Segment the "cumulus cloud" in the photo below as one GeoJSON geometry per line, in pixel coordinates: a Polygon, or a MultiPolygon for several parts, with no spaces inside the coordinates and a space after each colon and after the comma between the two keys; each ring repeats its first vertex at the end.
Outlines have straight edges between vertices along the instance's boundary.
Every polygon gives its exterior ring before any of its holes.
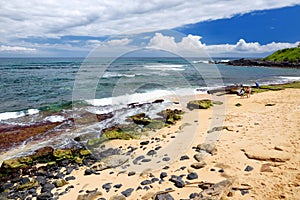
{"type": "Polygon", "coordinates": [[[228,1],[218,0],[192,0],[188,1],[182,0],[151,0],[147,1],[141,0],[134,1],[122,0],[117,1],[105,0],[75,0],[71,1],[67,0],[56,1],[50,0],[45,0],[41,1],[37,0],[26,1],[20,0],[10,0],[0,4],[1,13],[0,14],[0,38],[5,39],[34,36],[39,37],[58,37],[66,35],[91,36],[99,36],[117,34],[137,29],[143,31],[144,29],[153,28],[157,30],[164,29],[169,29],[187,24],[208,20],[218,19],[257,10],[276,8],[292,5],[299,4],[299,0],[287,0],[283,1],[275,0],[244,0],[242,4],[240,0],[232,0],[228,1]]]}
{"type": "Polygon", "coordinates": [[[183,37],[180,42],[176,42],[174,37],[169,36],[165,36],[160,33],[156,33],[154,37],[150,41],[147,47],[149,48],[153,48],[165,50],[185,56],[216,56],[227,55],[225,56],[232,55],[255,55],[273,52],[280,49],[287,48],[296,47],[298,44],[298,42],[294,43],[277,43],[273,42],[268,44],[262,45],[257,42],[247,42],[243,39],[241,39],[235,44],[206,45],[201,42],[201,36],[190,35],[183,37]]]}
{"type": "Polygon", "coordinates": [[[33,52],[37,50],[35,48],[31,48],[16,46],[9,46],[1,45],[0,47],[0,51],[3,52],[33,52]]]}

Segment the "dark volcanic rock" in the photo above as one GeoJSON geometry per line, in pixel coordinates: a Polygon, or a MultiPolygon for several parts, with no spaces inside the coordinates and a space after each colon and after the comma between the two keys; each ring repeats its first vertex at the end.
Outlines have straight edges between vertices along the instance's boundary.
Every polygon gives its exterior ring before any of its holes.
{"type": "Polygon", "coordinates": [[[180,157],[180,161],[189,159],[190,158],[186,155],[180,157]]]}
{"type": "Polygon", "coordinates": [[[273,67],[277,67],[294,68],[300,68],[300,63],[285,62],[282,62],[266,61],[258,59],[245,59],[243,58],[241,59],[229,61],[227,64],[229,65],[238,66],[256,66],[273,67]]]}
{"type": "Polygon", "coordinates": [[[111,188],[111,183],[107,183],[103,185],[102,184],[102,188],[106,190],[106,192],[109,192],[111,188]]]}
{"type": "Polygon", "coordinates": [[[129,188],[124,191],[120,193],[126,197],[129,197],[134,190],[133,188],[129,188]]]}
{"type": "Polygon", "coordinates": [[[132,171],[128,173],[128,176],[132,176],[136,174],[136,172],[132,171]]]}
{"type": "Polygon", "coordinates": [[[141,185],[147,185],[153,183],[149,180],[145,180],[141,182],[141,185]]]}
{"type": "Polygon", "coordinates": [[[147,154],[148,156],[152,156],[158,153],[154,150],[150,150],[147,154]]]}
{"type": "Polygon", "coordinates": [[[170,194],[166,193],[167,194],[160,194],[156,195],[155,200],[174,200],[174,199],[170,194]]]}
{"type": "Polygon", "coordinates": [[[46,183],[42,188],[41,193],[50,193],[53,188],[55,188],[55,185],[50,183],[46,183]]]}
{"type": "Polygon", "coordinates": [[[52,193],[43,193],[37,196],[37,200],[48,200],[52,199],[53,195],[52,193]]]}
{"type": "Polygon", "coordinates": [[[141,155],[143,156],[140,156],[136,157],[133,161],[134,164],[136,164],[141,160],[145,158],[145,156],[141,155]]]}
{"type": "Polygon", "coordinates": [[[162,179],[166,177],[167,177],[167,173],[165,172],[161,172],[160,177],[162,179]]]}
{"type": "Polygon", "coordinates": [[[243,170],[248,172],[253,170],[254,168],[248,165],[245,169],[246,170],[243,170]]]}
{"type": "Polygon", "coordinates": [[[191,172],[193,173],[188,174],[187,179],[190,180],[197,179],[198,177],[197,173],[195,172],[191,172]]]}

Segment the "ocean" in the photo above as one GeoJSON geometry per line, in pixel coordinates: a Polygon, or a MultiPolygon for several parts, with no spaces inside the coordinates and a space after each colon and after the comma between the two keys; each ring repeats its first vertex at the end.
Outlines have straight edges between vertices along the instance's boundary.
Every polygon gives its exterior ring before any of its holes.
{"type": "MultiPolygon", "coordinates": [[[[300,70],[291,68],[249,67],[230,66],[225,64],[210,64],[209,60],[200,58],[156,57],[122,57],[117,59],[107,58],[6,58],[0,58],[0,122],[0,126],[20,125],[25,126],[45,121],[60,122],[74,117],[74,104],[77,110],[98,114],[114,113],[114,121],[104,122],[99,122],[96,127],[90,128],[86,131],[81,131],[76,130],[76,134],[67,128],[63,130],[73,136],[68,139],[64,136],[60,138],[56,135],[53,139],[45,141],[40,137],[38,142],[32,142],[38,138],[28,140],[20,145],[14,155],[24,153],[25,149],[33,151],[43,146],[51,145],[60,147],[72,143],[75,136],[81,135],[94,130],[99,136],[99,130],[109,126],[108,124],[122,123],[126,122],[126,116],[147,111],[150,115],[155,116],[155,111],[163,109],[171,103],[167,101],[151,109],[148,104],[142,108],[135,108],[135,110],[127,110],[127,115],[122,114],[127,104],[134,103],[144,103],[153,101],[167,95],[181,95],[195,93],[205,93],[210,89],[231,85],[252,85],[256,82],[263,84],[283,83],[300,80],[300,70]]],[[[216,61],[227,60],[229,58],[212,58],[216,61]]]]}

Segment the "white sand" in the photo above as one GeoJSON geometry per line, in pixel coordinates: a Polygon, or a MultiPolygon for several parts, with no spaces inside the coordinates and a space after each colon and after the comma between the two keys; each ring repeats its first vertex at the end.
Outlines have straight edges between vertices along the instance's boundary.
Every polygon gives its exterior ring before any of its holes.
{"type": "MultiPolygon", "coordinates": [[[[241,99],[233,94],[217,98],[223,101],[224,105],[215,105],[214,109],[187,111],[182,120],[170,128],[166,128],[158,132],[155,136],[162,139],[160,141],[147,145],[147,149],[143,150],[139,148],[135,155],[144,155],[153,148],[160,145],[162,149],[158,150],[158,156],[152,158],[152,163],[129,169],[127,172],[116,175],[123,169],[119,168],[101,171],[99,175],[83,176],[85,167],[70,174],[76,176],[76,180],[68,182],[76,187],[59,199],[71,200],[76,199],[80,190],[92,190],[96,188],[103,193],[102,197],[109,198],[129,188],[137,188],[141,181],[152,178],[142,177],[137,173],[142,171],[146,168],[152,168],[151,172],[157,179],[162,171],[167,172],[169,176],[164,180],[168,180],[171,175],[187,175],[189,171],[196,171],[199,177],[189,182],[205,181],[215,183],[229,177],[234,179],[234,187],[242,187],[244,183],[252,187],[243,197],[239,191],[235,191],[230,199],[300,199],[300,100],[300,91],[296,89],[288,89],[281,91],[260,93],[252,95],[249,99],[241,99]],[[193,169],[189,166],[196,161],[193,157],[196,152],[192,147],[207,141],[216,142],[217,150],[216,155],[209,155],[205,157],[206,167],[197,170],[193,169]],[[108,194],[101,186],[106,183],[112,183],[112,186],[120,182],[123,186],[119,189],[112,188],[108,194]],[[206,132],[211,129],[220,126],[229,126],[233,131],[224,130],[211,133],[206,132]],[[261,172],[261,165],[270,163],[271,172],[261,172]],[[166,153],[171,159],[170,163],[164,162],[156,163],[163,158],[166,153]],[[269,158],[285,158],[284,162],[267,161],[269,158]],[[178,159],[183,155],[188,155],[190,159],[182,161],[178,159]],[[254,168],[251,172],[243,171],[248,165],[254,168]],[[135,176],[127,176],[128,171],[137,171],[135,176]],[[250,159],[246,156],[248,152],[257,159],[250,159]],[[166,165],[171,166],[166,171],[161,168],[166,165]],[[242,103],[241,107],[236,107],[235,103],[242,103]],[[273,103],[275,106],[264,106],[268,103],[273,103]],[[177,170],[183,166],[187,166],[185,170],[177,170]],[[225,170],[224,174],[217,171],[221,169],[225,170]]],[[[202,191],[195,185],[190,185],[183,188],[176,188],[170,181],[166,181],[161,184],[157,182],[150,184],[154,187],[147,191],[143,190],[134,191],[128,199],[140,199],[147,194],[163,191],[167,188],[172,188],[176,191],[169,193],[176,199],[188,199],[190,193],[202,191]]],[[[130,145],[138,147],[140,142],[145,140],[113,141],[110,144],[116,147],[122,146],[124,149],[130,145]]],[[[59,191],[64,190],[66,186],[59,191]]]]}

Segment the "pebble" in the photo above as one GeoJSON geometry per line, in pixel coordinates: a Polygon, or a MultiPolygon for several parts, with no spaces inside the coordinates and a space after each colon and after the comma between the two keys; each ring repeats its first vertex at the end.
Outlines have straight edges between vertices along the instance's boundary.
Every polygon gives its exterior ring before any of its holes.
{"type": "Polygon", "coordinates": [[[165,172],[161,172],[160,177],[162,179],[166,177],[167,177],[167,173],[165,172]]]}
{"type": "Polygon", "coordinates": [[[166,162],[169,161],[170,161],[170,157],[164,157],[162,160],[166,162]]]}
{"type": "Polygon", "coordinates": [[[37,200],[47,200],[52,199],[53,195],[52,193],[43,193],[37,196],[37,200]]]}
{"type": "Polygon", "coordinates": [[[136,172],[132,171],[128,173],[128,176],[132,176],[136,174],[136,172]]]}
{"type": "Polygon", "coordinates": [[[141,185],[147,185],[153,183],[149,180],[145,180],[141,182],[141,185]]]}
{"type": "Polygon", "coordinates": [[[133,164],[136,164],[141,160],[145,158],[146,157],[142,155],[137,157],[133,160],[133,164]]]}
{"type": "Polygon", "coordinates": [[[184,160],[188,160],[190,158],[186,155],[180,157],[180,161],[184,160]]]}
{"type": "Polygon", "coordinates": [[[245,169],[246,170],[243,170],[248,172],[253,170],[254,168],[248,165],[245,169]]]}
{"type": "Polygon", "coordinates": [[[148,186],[144,186],[144,188],[143,189],[147,191],[148,190],[151,188],[148,186]]]}
{"type": "Polygon", "coordinates": [[[52,189],[56,188],[55,187],[55,185],[50,183],[47,183],[42,187],[41,192],[42,193],[50,193],[52,189]]]}
{"type": "Polygon", "coordinates": [[[148,156],[152,156],[158,153],[154,150],[150,150],[147,154],[148,156]]]}
{"type": "Polygon", "coordinates": [[[154,149],[157,151],[163,147],[159,146],[154,149]]]}
{"type": "Polygon", "coordinates": [[[170,194],[166,193],[167,194],[162,194],[156,195],[155,200],[174,200],[174,199],[170,194]]]}
{"type": "Polygon", "coordinates": [[[149,143],[149,141],[144,141],[140,142],[140,145],[148,145],[149,143]]]}
{"type": "Polygon", "coordinates": [[[111,183],[104,183],[106,184],[102,185],[102,188],[106,190],[106,192],[109,192],[111,188],[111,183]]]}
{"type": "Polygon", "coordinates": [[[126,197],[129,197],[134,190],[133,188],[129,188],[124,191],[120,193],[126,197]]]}
{"type": "Polygon", "coordinates": [[[207,164],[203,161],[195,163],[194,163],[190,166],[195,169],[199,169],[205,167],[206,165],[207,164]]]}
{"type": "Polygon", "coordinates": [[[219,171],[217,172],[224,173],[224,169],[219,169],[221,170],[217,170],[219,171]]]}
{"type": "Polygon", "coordinates": [[[141,160],[141,162],[150,162],[152,160],[150,159],[145,159],[141,160]]]}
{"type": "Polygon", "coordinates": [[[94,170],[90,169],[86,169],[84,172],[84,174],[85,176],[90,175],[94,173],[94,170]]]}
{"type": "Polygon", "coordinates": [[[152,178],[151,181],[153,183],[159,181],[159,179],[157,178],[152,178]]]}
{"type": "Polygon", "coordinates": [[[120,184],[117,184],[113,186],[113,187],[118,189],[122,187],[124,185],[120,184]]]}
{"type": "Polygon", "coordinates": [[[199,194],[197,193],[191,193],[189,196],[190,199],[194,199],[194,198],[199,196],[199,194]]]}
{"type": "Polygon", "coordinates": [[[69,176],[65,178],[66,181],[73,180],[75,180],[77,178],[73,176],[69,176]]]}
{"type": "Polygon", "coordinates": [[[198,177],[197,173],[195,172],[191,172],[193,173],[188,174],[187,179],[190,180],[197,179],[198,177]]]}

